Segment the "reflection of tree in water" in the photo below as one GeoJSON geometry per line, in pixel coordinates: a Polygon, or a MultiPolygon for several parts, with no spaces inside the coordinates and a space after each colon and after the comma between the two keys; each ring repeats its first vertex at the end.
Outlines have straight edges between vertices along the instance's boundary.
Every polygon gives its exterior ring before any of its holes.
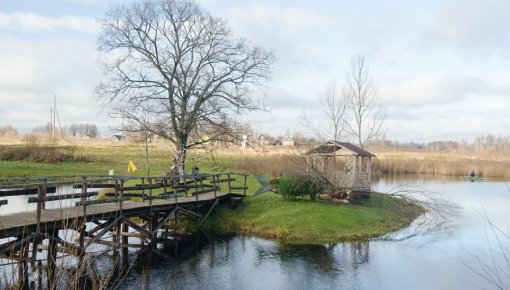
{"type": "Polygon", "coordinates": [[[335,274],[342,271],[343,268],[356,268],[360,265],[369,261],[369,241],[354,242],[338,244],[314,245],[309,245],[281,244],[275,249],[263,247],[258,247],[257,252],[259,259],[265,259],[268,257],[277,258],[284,263],[290,263],[303,262],[303,265],[310,266],[318,269],[327,274],[335,274]]]}

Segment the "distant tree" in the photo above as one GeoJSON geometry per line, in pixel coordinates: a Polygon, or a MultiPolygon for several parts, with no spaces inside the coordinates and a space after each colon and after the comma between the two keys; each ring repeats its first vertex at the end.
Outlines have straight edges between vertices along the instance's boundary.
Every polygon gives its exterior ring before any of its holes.
{"type": "Polygon", "coordinates": [[[0,137],[4,137],[11,138],[15,137],[18,135],[18,131],[13,127],[10,125],[5,125],[7,126],[0,127],[0,137]]]}
{"type": "Polygon", "coordinates": [[[309,114],[306,114],[301,118],[302,124],[322,142],[333,140],[339,141],[343,137],[345,136],[346,114],[349,104],[347,99],[338,88],[336,84],[332,83],[327,88],[324,93],[317,98],[321,115],[320,117],[315,117],[309,114]]]}
{"type": "Polygon", "coordinates": [[[70,125],[67,131],[69,136],[76,137],[78,133],[78,126],[77,124],[74,124],[70,125]]]}
{"type": "Polygon", "coordinates": [[[45,125],[41,126],[37,126],[32,129],[32,133],[41,134],[49,134],[51,132],[52,128],[51,122],[50,124],[49,122],[45,125]]]}
{"type": "MultiPolygon", "coordinates": [[[[106,100],[113,116],[139,124],[135,128],[152,133],[168,140],[175,145],[177,161],[181,172],[184,172],[184,165],[186,161],[186,150],[204,143],[204,139],[190,139],[192,133],[211,126],[230,130],[233,126],[220,126],[227,118],[243,111],[259,109],[258,105],[249,97],[250,89],[268,78],[273,60],[272,54],[261,48],[250,46],[246,40],[234,38],[231,30],[225,21],[208,14],[193,1],[179,0],[155,0],[115,6],[110,9],[102,23],[102,30],[99,41],[107,78],[96,90],[101,100],[106,100]]],[[[227,132],[219,130],[206,141],[221,139],[227,132]]]]}
{"type": "Polygon", "coordinates": [[[385,112],[378,91],[377,85],[371,76],[364,56],[360,56],[352,60],[350,69],[347,73],[346,83],[347,85],[344,92],[346,98],[348,102],[348,114],[347,129],[350,134],[355,137],[356,141],[361,148],[366,147],[382,133],[383,124],[385,119],[385,112]]]}
{"type": "Polygon", "coordinates": [[[90,137],[90,138],[94,138],[98,137],[98,129],[96,124],[90,124],[86,123],[85,126],[84,131],[85,129],[84,135],[90,137]]]}

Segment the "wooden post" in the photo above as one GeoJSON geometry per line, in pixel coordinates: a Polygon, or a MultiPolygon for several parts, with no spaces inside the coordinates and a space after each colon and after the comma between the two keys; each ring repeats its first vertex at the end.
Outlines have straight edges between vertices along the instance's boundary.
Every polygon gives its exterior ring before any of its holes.
{"type": "Polygon", "coordinates": [[[174,186],[173,190],[175,205],[177,206],[178,203],[177,190],[174,186]]]}
{"type": "Polygon", "coordinates": [[[149,195],[151,198],[149,200],[149,204],[151,212],[152,215],[152,178],[149,177],[148,179],[149,183],[149,195]]]}
{"type": "Polygon", "coordinates": [[[244,185],[243,192],[246,197],[247,191],[247,175],[244,175],[244,185]]]}
{"type": "Polygon", "coordinates": [[[122,266],[123,270],[127,270],[129,265],[128,254],[128,246],[127,248],[128,242],[128,238],[127,233],[129,232],[129,225],[126,222],[122,223],[122,232],[127,234],[124,235],[122,235],[122,245],[124,245],[124,247],[122,249],[122,266]]]}
{"type": "MultiPolygon", "coordinates": [[[[122,202],[124,188],[125,182],[126,181],[122,179],[121,182],[120,196],[121,200],[119,202],[119,215],[122,216],[123,216],[123,200],[122,202]]],[[[121,234],[123,222],[121,219],[117,224],[116,226],[116,230],[117,234],[116,237],[116,241],[120,246],[120,244],[123,240],[123,238],[121,238],[121,234]]]]}
{"type": "Polygon", "coordinates": [[[146,202],[145,201],[143,198],[145,195],[145,187],[144,189],[145,183],[145,178],[143,177],[141,177],[142,187],[142,202],[146,202]]]}
{"type": "Polygon", "coordinates": [[[163,194],[167,194],[167,180],[166,178],[168,177],[163,177],[162,180],[164,192],[163,194]]]}
{"type": "Polygon", "coordinates": [[[371,188],[371,157],[368,157],[368,166],[367,170],[368,174],[368,180],[370,188],[371,188]]]}
{"type": "MultiPolygon", "coordinates": [[[[152,178],[148,177],[149,187],[149,197],[150,195],[149,204],[149,225],[149,230],[152,232],[157,223],[157,218],[155,222],[154,219],[154,215],[152,205],[152,178]]],[[[150,242],[153,248],[154,247],[156,246],[156,235],[150,242]]]]}
{"type": "MultiPolygon", "coordinates": [[[[195,193],[198,191],[198,186],[196,176],[192,177],[194,178],[194,181],[195,193]]],[[[199,201],[198,194],[195,194],[196,199],[196,208],[198,211],[199,205],[199,201]]]]}
{"type": "Polygon", "coordinates": [[[228,186],[228,192],[229,194],[233,193],[231,191],[231,182],[230,177],[231,177],[230,173],[227,174],[228,186]]]}
{"type": "MultiPolygon", "coordinates": [[[[35,263],[37,259],[38,247],[38,245],[40,241],[39,232],[40,234],[40,225],[42,210],[42,203],[38,201],[36,211],[36,220],[37,224],[36,231],[33,241],[31,261],[31,266],[35,268],[35,263]]],[[[38,197],[43,197],[43,191],[44,191],[42,186],[38,186],[38,197]]]]}
{"type": "MultiPolygon", "coordinates": [[[[119,179],[115,179],[115,196],[117,199],[120,195],[120,192],[124,189],[118,189],[122,187],[123,187],[124,181],[125,180],[120,179],[120,185],[119,183],[119,179]]],[[[117,224],[113,227],[112,231],[116,231],[117,233],[117,235],[113,235],[112,237],[112,241],[115,243],[117,243],[120,236],[120,231],[119,224],[117,224]]],[[[117,254],[115,246],[113,246],[114,254],[117,254]]]]}
{"type": "MultiPolygon", "coordinates": [[[[41,218],[41,214],[43,207],[44,201],[40,201],[37,203],[36,214],[36,220],[38,225],[39,225],[41,218]]],[[[44,192],[43,186],[38,186],[38,196],[39,198],[43,198],[44,196],[43,190],[44,192]]]]}
{"type": "MultiPolygon", "coordinates": [[[[47,184],[46,186],[47,180],[46,176],[43,180],[44,184],[42,192],[42,197],[46,197],[46,192],[47,184]]],[[[45,202],[42,203],[42,208],[43,210],[46,209],[45,206],[45,202]]]]}
{"type": "Polygon", "coordinates": [[[349,187],[354,187],[354,186],[356,182],[357,174],[358,170],[357,166],[358,160],[357,155],[353,155],[353,171],[351,175],[353,176],[353,180],[349,182],[349,187]]]}
{"type": "MultiPolygon", "coordinates": [[[[122,229],[123,234],[124,233],[128,233],[129,231],[129,225],[125,222],[121,224],[123,225],[122,229]]],[[[126,235],[122,235],[122,244],[127,245],[128,243],[128,236],[126,235]]]]}
{"type": "Polygon", "coordinates": [[[212,175],[212,182],[214,190],[214,195],[216,199],[217,197],[217,188],[216,190],[218,183],[215,181],[219,179],[217,177],[216,175],[212,175]]]}
{"type": "MultiPolygon", "coordinates": [[[[79,255],[80,261],[81,261],[85,253],[84,245],[84,241],[86,228],[86,222],[87,208],[85,202],[82,207],[83,211],[83,215],[80,226],[79,247],[79,255]]],[[[80,199],[82,202],[86,200],[86,196],[88,188],[87,181],[86,177],[83,177],[82,182],[82,195],[80,199]]]]}
{"type": "MultiPolygon", "coordinates": [[[[178,217],[179,210],[176,210],[174,216],[174,235],[177,231],[179,222],[178,217]]],[[[176,203],[176,207],[178,206],[176,203]]]]}

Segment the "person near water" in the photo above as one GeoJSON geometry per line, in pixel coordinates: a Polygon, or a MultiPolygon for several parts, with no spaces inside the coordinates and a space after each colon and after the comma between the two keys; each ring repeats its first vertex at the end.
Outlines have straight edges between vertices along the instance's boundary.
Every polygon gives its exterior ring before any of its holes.
{"type": "Polygon", "coordinates": [[[471,170],[470,174],[469,172],[469,177],[473,178],[476,177],[476,174],[474,170],[471,170]]]}

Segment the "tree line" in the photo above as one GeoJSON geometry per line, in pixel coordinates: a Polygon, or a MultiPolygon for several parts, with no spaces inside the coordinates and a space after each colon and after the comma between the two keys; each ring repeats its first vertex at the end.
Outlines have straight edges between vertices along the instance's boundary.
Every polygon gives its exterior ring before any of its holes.
{"type": "Polygon", "coordinates": [[[398,141],[385,139],[384,137],[373,141],[373,144],[388,148],[412,149],[436,151],[445,152],[462,149],[473,150],[487,150],[496,149],[494,150],[510,149],[510,135],[506,135],[482,134],[470,140],[466,139],[458,141],[446,140],[442,140],[426,142],[400,142],[398,141]]]}

